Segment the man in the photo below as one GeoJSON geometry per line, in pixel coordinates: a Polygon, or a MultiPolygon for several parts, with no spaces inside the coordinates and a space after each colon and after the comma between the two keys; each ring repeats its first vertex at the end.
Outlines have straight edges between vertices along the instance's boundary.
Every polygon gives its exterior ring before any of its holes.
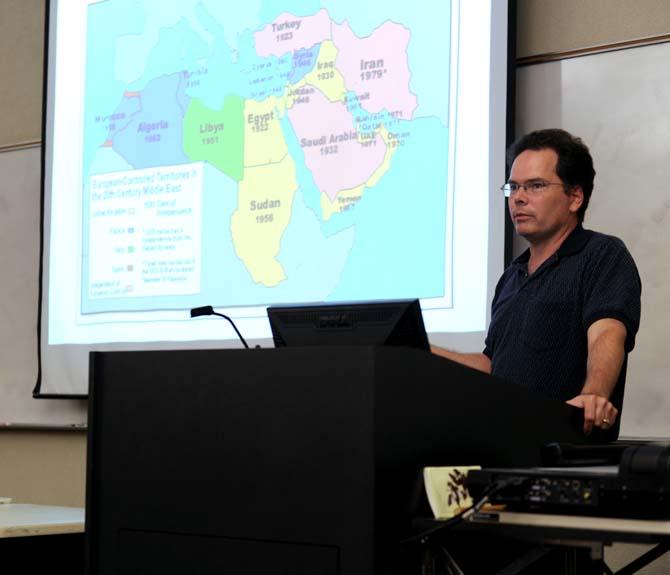
{"type": "Polygon", "coordinates": [[[508,150],[509,180],[502,188],[508,199],[509,212],[517,232],[529,242],[529,248],[506,269],[497,285],[492,305],[491,321],[483,354],[464,354],[433,347],[435,353],[561,400],[584,410],[584,431],[589,434],[594,427],[608,429],[616,424],[623,397],[627,353],[632,350],[639,325],[641,284],[634,261],[620,239],[583,229],[582,224],[592,191],[595,173],[589,150],[581,140],[562,130],[552,129],[533,132],[519,139],[508,150]]]}

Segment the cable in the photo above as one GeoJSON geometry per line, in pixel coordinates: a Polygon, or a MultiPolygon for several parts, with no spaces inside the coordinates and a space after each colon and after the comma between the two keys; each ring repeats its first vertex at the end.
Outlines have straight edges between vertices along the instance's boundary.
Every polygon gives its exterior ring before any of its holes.
{"type": "Polygon", "coordinates": [[[490,497],[499,491],[512,484],[518,482],[518,478],[510,478],[512,479],[500,480],[486,489],[478,501],[457,515],[447,520],[442,522],[438,525],[401,541],[400,544],[402,545],[419,541],[424,544],[427,538],[443,530],[462,522],[478,512],[490,499],[490,497]]]}
{"type": "Polygon", "coordinates": [[[202,306],[190,310],[190,314],[191,318],[199,317],[202,316],[213,315],[221,317],[227,320],[231,324],[237,335],[240,340],[246,349],[250,349],[246,341],[239,331],[232,319],[228,316],[215,311],[212,306],[202,306]]]}

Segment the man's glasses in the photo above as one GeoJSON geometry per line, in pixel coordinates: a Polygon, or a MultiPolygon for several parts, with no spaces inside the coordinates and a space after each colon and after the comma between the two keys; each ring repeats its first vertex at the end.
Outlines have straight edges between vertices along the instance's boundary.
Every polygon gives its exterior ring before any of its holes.
{"type": "Polygon", "coordinates": [[[514,182],[506,183],[500,188],[504,195],[508,198],[516,193],[520,188],[524,188],[525,191],[530,194],[535,195],[542,193],[546,188],[553,185],[564,186],[564,183],[555,183],[538,180],[522,184],[514,182]]]}

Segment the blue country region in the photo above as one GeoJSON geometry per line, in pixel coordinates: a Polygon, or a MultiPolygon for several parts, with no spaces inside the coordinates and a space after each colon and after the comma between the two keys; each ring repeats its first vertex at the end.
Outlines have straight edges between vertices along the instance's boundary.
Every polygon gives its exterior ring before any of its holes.
{"type": "Polygon", "coordinates": [[[301,80],[307,73],[311,72],[315,65],[320,46],[298,50],[292,55],[292,68],[288,78],[288,83],[295,83],[301,80]]]}
{"type": "Polygon", "coordinates": [[[107,140],[113,140],[116,134],[126,129],[136,115],[141,112],[140,99],[135,97],[124,97],[116,108],[109,116],[96,116],[96,122],[101,121],[109,127],[108,131],[107,140]]]}
{"type": "Polygon", "coordinates": [[[148,83],[144,89],[136,95],[129,96],[139,98],[141,109],[124,130],[116,134],[113,141],[113,147],[124,159],[136,169],[189,162],[184,152],[182,139],[184,114],[180,102],[180,93],[184,88],[184,76],[180,72],[167,76],[163,76],[148,83]]]}

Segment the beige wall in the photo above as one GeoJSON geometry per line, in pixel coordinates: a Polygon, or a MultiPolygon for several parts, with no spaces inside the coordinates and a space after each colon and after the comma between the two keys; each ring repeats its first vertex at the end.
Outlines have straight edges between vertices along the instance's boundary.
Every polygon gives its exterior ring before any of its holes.
{"type": "Polygon", "coordinates": [[[85,499],[86,435],[83,431],[38,431],[22,430],[18,431],[0,430],[0,496],[11,497],[14,502],[24,502],[65,506],[83,507],[85,499]]]}
{"type": "MultiPolygon", "coordinates": [[[[518,57],[577,49],[596,45],[670,33],[670,0],[518,0],[518,57]]],[[[0,94],[0,147],[39,139],[41,131],[41,101],[44,0],[1,0],[0,5],[0,94]]],[[[36,432],[1,430],[0,438],[0,495],[13,497],[17,500],[43,503],[80,506],[84,504],[86,438],[84,433],[66,432],[36,432]]]]}
{"type": "Polygon", "coordinates": [[[670,34],[670,2],[666,0],[518,0],[517,11],[517,57],[521,58],[594,47],[632,40],[670,34]]]}
{"type": "Polygon", "coordinates": [[[42,69],[44,41],[44,24],[45,0],[1,0],[0,5],[0,80],[0,149],[6,146],[33,142],[41,139],[42,89],[42,69]]]}

